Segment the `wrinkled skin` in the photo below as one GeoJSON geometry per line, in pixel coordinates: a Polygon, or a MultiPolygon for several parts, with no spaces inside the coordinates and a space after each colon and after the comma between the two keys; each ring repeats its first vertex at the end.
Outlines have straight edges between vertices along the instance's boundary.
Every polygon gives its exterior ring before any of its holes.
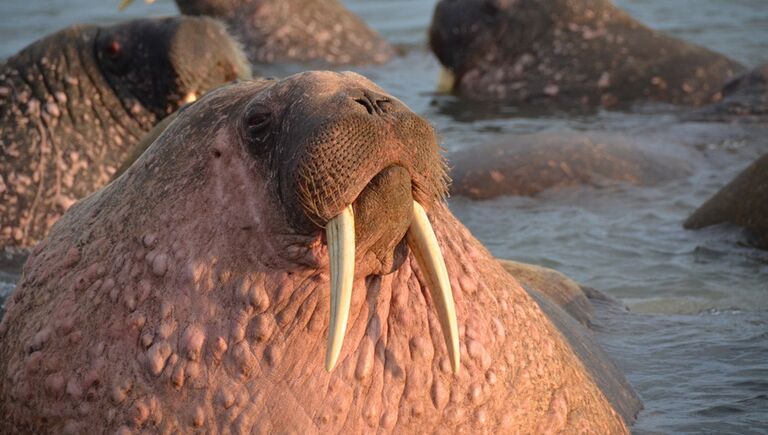
{"type": "Polygon", "coordinates": [[[244,44],[249,60],[254,63],[317,62],[327,65],[343,65],[380,64],[389,60],[394,54],[393,48],[358,17],[351,13],[338,0],[175,0],[181,12],[188,15],[207,15],[221,19],[244,44]]]}
{"type": "Polygon", "coordinates": [[[759,158],[743,171],[733,180],[697,209],[684,223],[685,229],[697,229],[721,223],[729,222],[743,227],[750,231],[754,237],[754,244],[764,249],[768,249],[768,153],[759,158]]]}
{"type": "Polygon", "coordinates": [[[680,157],[650,151],[642,143],[618,134],[593,132],[589,133],[558,134],[544,133],[514,136],[502,143],[492,143],[449,154],[452,181],[451,194],[481,200],[507,195],[532,196],[545,190],[576,186],[598,186],[617,181],[637,185],[650,185],[689,175],[692,171],[689,163],[680,157]]]}
{"type": "Polygon", "coordinates": [[[692,113],[689,118],[696,120],[731,122],[747,122],[768,123],[768,64],[764,64],[734,78],[727,82],[721,91],[723,97],[721,101],[702,108],[692,113]]]}
{"type": "MultiPolygon", "coordinates": [[[[627,434],[627,424],[597,385],[621,385],[622,377],[594,380],[589,367],[600,369],[607,360],[582,360],[538,305],[449,212],[442,200],[445,188],[444,169],[432,127],[395,99],[359,75],[313,72],[275,81],[246,82],[221,88],[184,110],[123,176],[71,208],[29,258],[0,330],[0,432],[87,432],[97,426],[107,432],[224,432],[361,433],[376,430],[389,433],[520,433],[568,431],[627,434]],[[401,239],[408,216],[397,211],[416,199],[427,211],[450,273],[459,324],[462,367],[452,375],[437,317],[417,263],[401,239]],[[349,203],[354,203],[358,241],[349,325],[338,365],[326,373],[323,361],[329,314],[328,258],[321,225],[349,203]]],[[[630,422],[635,413],[622,414],[630,422]]]]}
{"type": "Polygon", "coordinates": [[[250,72],[238,47],[219,23],[207,18],[170,18],[158,20],[137,20],[109,27],[79,25],[65,29],[33,43],[0,66],[0,228],[0,247],[28,247],[42,239],[53,224],[71,204],[104,185],[141,137],[160,120],[177,109],[190,94],[198,95],[225,82],[250,76],[250,72]]]}
{"type": "Polygon", "coordinates": [[[441,62],[455,77],[454,90],[471,98],[492,99],[515,103],[540,102],[547,104],[602,106],[609,107],[642,100],[697,106],[717,100],[720,87],[729,77],[743,69],[738,63],[704,48],[669,37],[652,30],[635,20],[608,0],[442,0],[436,6],[430,30],[430,46],[441,62]]]}

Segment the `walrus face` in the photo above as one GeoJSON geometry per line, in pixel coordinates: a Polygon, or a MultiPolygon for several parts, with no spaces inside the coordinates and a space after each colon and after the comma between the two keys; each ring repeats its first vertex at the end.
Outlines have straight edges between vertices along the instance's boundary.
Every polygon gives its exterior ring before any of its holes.
{"type": "Polygon", "coordinates": [[[365,246],[379,262],[366,272],[383,273],[393,270],[392,249],[405,233],[414,199],[426,208],[444,196],[446,189],[445,165],[439,154],[434,132],[429,124],[412,112],[402,103],[366,79],[355,74],[310,73],[291,77],[276,84],[252,99],[244,111],[242,126],[246,148],[258,159],[266,163],[267,169],[276,179],[276,194],[285,208],[286,215],[292,227],[300,232],[309,234],[322,228],[351,205],[357,218],[356,231],[358,247],[365,246]]]}
{"type": "Polygon", "coordinates": [[[250,77],[251,73],[240,49],[217,21],[207,18],[176,17],[156,20],[137,20],[106,28],[101,28],[95,40],[95,56],[99,66],[110,85],[129,111],[134,111],[134,105],[139,104],[160,118],[167,116],[184,104],[195,100],[201,93],[217,84],[250,77]]]}
{"type": "Polygon", "coordinates": [[[475,58],[488,55],[488,51],[500,46],[504,34],[509,30],[507,15],[513,1],[507,0],[443,0],[436,5],[429,31],[429,42],[432,49],[440,61],[444,65],[455,74],[460,74],[475,58]]]}
{"type": "MultiPolygon", "coordinates": [[[[259,93],[248,102],[240,121],[244,146],[258,162],[269,180],[274,180],[272,193],[282,205],[287,224],[299,234],[321,237],[324,228],[331,262],[332,295],[336,295],[340,310],[349,310],[349,294],[354,276],[382,275],[396,270],[406,257],[406,238],[412,249],[426,256],[428,261],[439,261],[440,251],[419,241],[425,231],[432,233],[425,212],[444,197],[446,190],[446,170],[431,126],[400,102],[363,77],[353,73],[313,72],[290,77],[259,93]]],[[[329,352],[339,353],[344,326],[338,324],[335,328],[340,330],[329,345],[329,352]]]]}

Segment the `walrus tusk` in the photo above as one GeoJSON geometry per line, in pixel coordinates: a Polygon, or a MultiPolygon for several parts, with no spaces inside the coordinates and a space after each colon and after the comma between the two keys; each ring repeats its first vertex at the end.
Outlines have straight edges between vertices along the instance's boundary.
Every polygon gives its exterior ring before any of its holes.
{"type": "Polygon", "coordinates": [[[455,83],[455,75],[450,71],[444,67],[441,69],[437,84],[437,92],[442,93],[448,93],[452,91],[454,87],[455,83]]]}
{"type": "Polygon", "coordinates": [[[330,302],[330,317],[325,368],[329,372],[334,368],[341,350],[345,334],[349,314],[354,273],[355,259],[355,229],[353,207],[349,205],[337,216],[329,221],[326,227],[326,232],[330,261],[330,277],[331,281],[330,302]]]}
{"type": "Polygon", "coordinates": [[[186,104],[190,104],[198,99],[198,97],[197,93],[193,92],[188,92],[184,97],[182,101],[182,103],[186,104]]]}
{"type": "Polygon", "coordinates": [[[458,373],[460,361],[460,353],[458,333],[458,324],[450,282],[444,260],[433,229],[423,208],[420,204],[414,201],[412,221],[406,235],[408,246],[412,250],[426,280],[440,323],[450,360],[453,373],[458,373]]]}

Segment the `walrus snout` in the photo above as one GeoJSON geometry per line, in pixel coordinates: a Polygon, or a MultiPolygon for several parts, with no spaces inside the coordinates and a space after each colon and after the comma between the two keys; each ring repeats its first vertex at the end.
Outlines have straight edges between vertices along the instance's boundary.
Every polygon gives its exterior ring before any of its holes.
{"type": "Polygon", "coordinates": [[[429,123],[414,113],[404,104],[363,77],[353,73],[309,72],[290,77],[272,86],[265,96],[256,98],[248,109],[245,122],[250,149],[267,157],[275,169],[279,194],[291,226],[300,232],[311,233],[323,228],[330,220],[355,201],[375,177],[390,166],[402,167],[409,175],[413,198],[429,208],[433,202],[445,197],[447,182],[445,165],[441,156],[434,131],[429,123]]]}

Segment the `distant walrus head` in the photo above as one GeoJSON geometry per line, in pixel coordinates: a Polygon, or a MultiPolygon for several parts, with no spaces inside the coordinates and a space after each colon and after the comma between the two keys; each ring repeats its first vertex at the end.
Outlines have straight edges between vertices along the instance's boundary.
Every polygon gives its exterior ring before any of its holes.
{"type": "Polygon", "coordinates": [[[727,78],[744,67],[727,57],[702,47],[654,31],[633,18],[609,0],[442,0],[437,3],[429,32],[430,46],[441,62],[456,77],[452,88],[467,97],[514,102],[540,102],[570,105],[613,106],[640,100],[659,101],[675,104],[702,105],[717,99],[720,86],[727,78]]]}
{"type": "Polygon", "coordinates": [[[87,25],[72,26],[48,36],[30,45],[0,66],[0,141],[4,158],[0,158],[0,246],[30,246],[42,238],[57,219],[71,204],[105,184],[142,136],[164,117],[208,90],[235,79],[251,77],[250,70],[238,45],[219,22],[209,18],[176,17],[161,19],[142,19],[106,27],[87,25]]]}

